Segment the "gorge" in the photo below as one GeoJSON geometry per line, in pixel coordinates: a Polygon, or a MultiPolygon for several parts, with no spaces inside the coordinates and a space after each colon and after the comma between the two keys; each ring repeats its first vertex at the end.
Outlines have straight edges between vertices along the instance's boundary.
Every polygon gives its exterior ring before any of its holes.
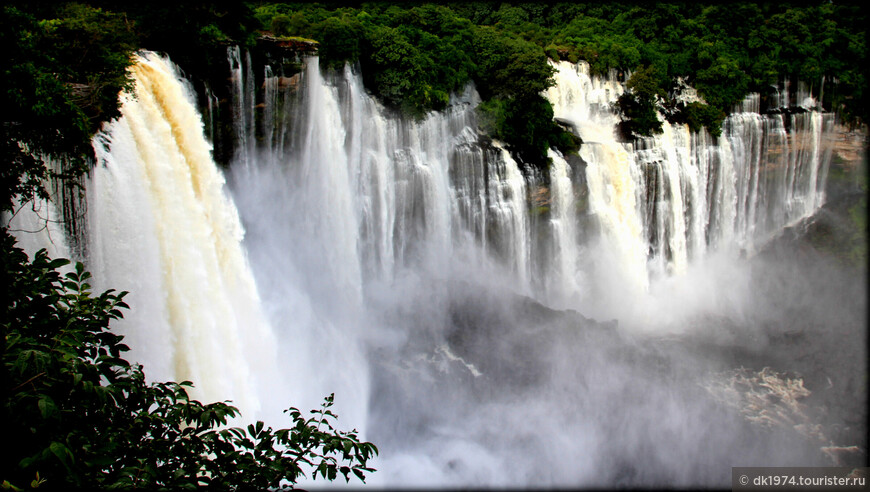
{"type": "Polygon", "coordinates": [[[557,119],[583,140],[578,155],[564,155],[551,148],[546,171],[521,164],[501,143],[478,132],[477,92],[471,83],[445,109],[417,119],[390,110],[365,91],[358,65],[321,70],[317,56],[301,56],[302,71],[286,76],[277,67],[255,65],[242,49],[227,49],[234,139],[230,164],[222,169],[213,158],[212,102],[165,57],[142,51],[134,67],[135,95],[125,96],[120,118],[106,125],[93,141],[97,161],[86,181],[85,237],[80,249],[100,288],[129,289],[131,310],[117,326],[150,379],[194,380],[197,399],[235,401],[244,416],[277,425],[287,404],[312,409],[327,393],[336,393],[336,412],[382,450],[369,483],[385,486],[726,486],[733,466],[851,465],[866,460],[866,286],[796,244],[823,208],[833,149],[834,115],[812,109],[761,113],[752,95],[725,120],[720,138],[665,121],[663,134],[627,143],[616,140],[613,104],[626,87],[615,77],[592,76],[586,63],[554,62],[556,84],[545,92],[557,119]]]}

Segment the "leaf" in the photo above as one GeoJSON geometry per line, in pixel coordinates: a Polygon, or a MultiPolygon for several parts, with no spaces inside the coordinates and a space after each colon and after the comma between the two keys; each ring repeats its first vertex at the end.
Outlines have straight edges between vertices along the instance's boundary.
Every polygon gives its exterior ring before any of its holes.
{"type": "Polygon", "coordinates": [[[69,259],[62,258],[58,258],[51,261],[47,266],[50,270],[56,270],[61,267],[65,266],[71,263],[69,259]]]}
{"type": "Polygon", "coordinates": [[[43,418],[48,418],[54,416],[57,412],[57,408],[52,398],[48,396],[44,396],[38,400],[37,404],[41,414],[43,418]]]}
{"type": "Polygon", "coordinates": [[[38,459],[34,456],[30,456],[32,457],[27,457],[22,459],[19,463],[18,466],[23,469],[25,469],[29,467],[33,462],[37,460],[38,459]]]}
{"type": "Polygon", "coordinates": [[[72,456],[70,452],[67,447],[63,444],[54,440],[49,446],[50,451],[65,465],[68,465],[67,459],[72,456]]]}

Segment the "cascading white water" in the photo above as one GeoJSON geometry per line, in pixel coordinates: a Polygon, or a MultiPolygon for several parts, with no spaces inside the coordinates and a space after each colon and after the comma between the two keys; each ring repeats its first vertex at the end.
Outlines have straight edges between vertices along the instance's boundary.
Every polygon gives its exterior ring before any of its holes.
{"type": "MultiPolygon", "coordinates": [[[[330,81],[321,80],[319,70],[305,69],[301,85],[280,89],[267,70],[264,116],[276,122],[276,139],[267,138],[259,150],[261,168],[268,166],[289,167],[305,188],[292,193],[308,195],[298,203],[310,218],[309,233],[317,244],[329,243],[329,248],[316,254],[339,255],[324,263],[350,269],[340,273],[354,279],[335,283],[355,286],[350,290],[360,290],[360,271],[367,278],[391,279],[397,266],[415,265],[441,272],[449,263],[456,245],[471,238],[480,242],[485,250],[512,267],[520,285],[526,285],[531,274],[526,180],[514,160],[496,141],[490,149],[479,147],[473,108],[477,95],[468,93],[463,102],[449,108],[445,114],[431,114],[417,123],[392,116],[363,90],[359,76],[346,67],[343,73],[332,73],[330,81]],[[274,120],[278,104],[290,118],[274,120]]],[[[240,120],[252,122],[253,104],[240,120]]],[[[251,130],[240,129],[242,135],[251,130]]]]}
{"type": "MultiPolygon", "coordinates": [[[[437,276],[455,267],[457,258],[491,265],[509,277],[515,292],[531,293],[544,286],[536,298],[562,306],[579,306],[584,295],[584,269],[594,262],[600,275],[616,275],[623,287],[638,294],[649,289],[649,278],[685,272],[690,260],[702,258],[709,248],[735,243],[748,250],[783,227],[811,214],[820,205],[827,161],[822,148],[823,116],[813,112],[795,119],[793,137],[787,140],[779,118],[766,119],[754,113],[737,113],[728,119],[718,147],[704,134],[690,135],[686,128],[664,123],[664,134],[632,145],[617,142],[612,131],[617,120],[609,106],[624,89],[616,80],[591,77],[585,64],[557,63],[556,85],[547,92],[558,118],[573,123],[584,143],[581,149],[589,198],[588,212],[600,225],[602,244],[589,248],[594,236],[578,229],[572,173],[563,157],[553,153],[549,189],[551,233],[532,235],[529,190],[537,178],[522,174],[510,155],[496,142],[490,149],[479,146],[473,109],[477,97],[471,92],[446,111],[413,123],[392,116],[367,94],[349,67],[325,82],[317,69],[305,69],[302,84],[281,84],[267,66],[264,85],[263,142],[255,147],[255,103],[250,56],[233,47],[227,51],[233,83],[239,190],[258,189],[257,180],[281,183],[271,204],[256,202],[257,214],[271,217],[269,227],[289,228],[296,235],[286,254],[318,267],[315,275],[303,275],[302,286],[312,299],[330,299],[328,311],[346,313],[334,322],[356,318],[363,309],[365,283],[392,281],[400,268],[422,268],[437,276]],[[772,144],[784,146],[780,162],[766,163],[772,144]]],[[[195,279],[196,261],[184,258],[185,242],[216,236],[214,256],[241,256],[221,241],[237,242],[242,234],[232,211],[218,191],[220,176],[196,163],[210,162],[207,144],[181,132],[181,125],[196,126],[199,119],[187,99],[185,123],[171,122],[162,85],[144,78],[142,103],[127,102],[126,117],[95,140],[101,163],[90,184],[93,262],[110,284],[127,276],[137,279],[130,289],[151,282],[151,289],[185,289],[172,276],[195,279]],[[189,167],[171,171],[191,182],[194,199],[202,199],[209,185],[212,196],[202,203],[182,204],[183,193],[154,178],[166,138],[178,143],[166,159],[189,167]],[[207,223],[172,216],[186,207],[200,212],[207,223]],[[147,138],[136,133],[163,124],[170,127],[147,138]],[[124,224],[149,224],[129,231],[119,232],[124,224]],[[153,97],[156,110],[144,108],[153,97]],[[122,179],[119,173],[138,173],[122,179]]],[[[194,323],[176,294],[143,301],[161,320],[154,329],[168,338],[195,337],[179,325],[194,323]]],[[[161,378],[204,372],[180,350],[143,349],[156,361],[153,369],[161,378]]],[[[145,57],[136,72],[143,78],[158,60],[145,57]]],[[[227,376],[238,387],[246,387],[245,376],[227,376]]],[[[218,360],[209,350],[196,360],[218,360]]],[[[182,88],[171,97],[184,98],[182,88]]],[[[231,314],[205,317],[230,318],[231,314]]]]}
{"type": "Polygon", "coordinates": [[[503,256],[509,264],[513,262],[512,269],[517,274],[518,292],[527,293],[530,285],[531,268],[528,208],[526,204],[527,188],[525,178],[519,169],[517,164],[506,149],[495,142],[494,146],[500,151],[499,159],[495,160],[497,167],[490,175],[490,182],[491,190],[488,195],[497,198],[490,201],[490,207],[496,216],[496,229],[501,235],[512,239],[503,252],[503,256]]]}
{"type": "MultiPolygon", "coordinates": [[[[664,121],[662,134],[632,144],[616,142],[612,132],[617,119],[609,107],[624,90],[616,81],[590,77],[588,64],[556,63],[555,85],[546,94],[553,106],[555,117],[573,123],[584,143],[579,155],[586,161],[590,196],[590,212],[596,216],[613,248],[621,252],[619,263],[627,269],[625,280],[645,291],[648,287],[647,277],[684,273],[691,260],[702,258],[708,250],[736,246],[751,253],[784,228],[812,215],[824,202],[824,187],[831,146],[822,141],[830,134],[832,116],[815,112],[790,115],[791,132],[785,130],[783,115],[764,116],[746,111],[733,114],[726,119],[722,136],[716,144],[706,132],[692,135],[685,126],[676,126],[664,121]]],[[[748,107],[757,106],[757,97],[749,97],[748,107]]]]}
{"type": "Polygon", "coordinates": [[[251,416],[260,408],[258,393],[265,390],[276,370],[271,331],[260,310],[258,295],[241,246],[243,231],[231,199],[224,189],[224,180],[211,158],[211,148],[204,137],[202,120],[172,64],[148,52],[141,55],[132,69],[136,94],[124,96],[120,119],[108,124],[93,140],[98,162],[88,182],[89,266],[102,286],[133,292],[127,299],[131,311],[119,326],[132,348],[131,358],[144,364],[147,377],[156,380],[192,380],[195,384],[194,396],[209,401],[229,399],[251,416]]]}
{"type": "MultiPolygon", "coordinates": [[[[434,281],[433,292],[440,291],[462,263],[499,264],[520,292],[528,292],[532,268],[526,182],[515,161],[496,142],[489,149],[479,146],[474,111],[477,96],[469,91],[444,113],[429,115],[417,122],[397,117],[365,92],[359,76],[349,67],[322,75],[315,58],[309,58],[297,84],[280,86],[267,70],[264,115],[275,122],[274,138],[265,139],[251,164],[237,158],[233,168],[233,190],[249,233],[249,247],[267,305],[273,310],[272,323],[288,342],[293,362],[290,372],[299,375],[295,397],[308,404],[332,390],[341,395],[336,406],[356,422],[364,421],[367,393],[367,365],[361,350],[363,338],[373,336],[364,326],[373,323],[368,306],[379,293],[394,290],[396,282],[434,281]],[[289,272],[285,278],[273,278],[276,271],[289,272]],[[294,317],[294,323],[281,322],[294,317]]],[[[238,120],[252,122],[251,116],[241,116],[238,120]]],[[[256,109],[252,104],[245,112],[252,115],[256,109]]]]}
{"type": "MultiPolygon", "coordinates": [[[[13,198],[12,212],[4,212],[0,218],[0,223],[15,237],[18,246],[32,258],[37,251],[44,249],[50,258],[67,258],[73,261],[82,260],[76,239],[80,234],[79,230],[82,220],[80,207],[77,199],[80,181],[66,181],[52,177],[43,180],[42,187],[48,197],[34,196],[32,200],[24,202],[19,198],[13,198]]],[[[63,160],[45,156],[35,156],[45,167],[49,176],[63,175],[65,164],[63,160]]]]}
{"type": "Polygon", "coordinates": [[[241,50],[237,47],[233,47],[228,50],[228,58],[234,91],[232,95],[234,114],[240,115],[234,122],[234,128],[236,141],[237,157],[241,162],[249,163],[252,158],[253,148],[255,139],[254,132],[253,114],[243,110],[253,104],[255,89],[253,85],[254,81],[250,56],[246,51],[245,56],[246,63],[243,63],[241,50]]]}
{"type": "Polygon", "coordinates": [[[730,116],[724,123],[722,148],[725,152],[722,159],[731,158],[730,166],[736,173],[734,180],[736,204],[732,226],[720,219],[742,248],[752,252],[784,228],[812,215],[824,202],[824,184],[830,159],[831,146],[828,140],[833,122],[831,115],[812,113],[789,115],[791,131],[785,130],[785,115],[762,116],[755,113],[738,113],[730,116]]]}
{"type": "Polygon", "coordinates": [[[572,123],[583,140],[579,155],[587,164],[586,175],[589,191],[589,213],[596,217],[603,230],[604,251],[613,252],[613,256],[604,260],[610,263],[609,269],[617,273],[628,289],[639,292],[645,291],[648,285],[647,266],[647,243],[643,236],[644,228],[639,206],[642,202],[644,191],[641,181],[641,171],[635,160],[631,147],[616,141],[614,129],[618,119],[609,108],[625,89],[613,79],[591,78],[586,64],[573,65],[562,61],[555,75],[556,84],[545,92],[554,109],[554,116],[572,123]]]}
{"type": "MultiPolygon", "coordinates": [[[[420,469],[427,472],[425,484],[606,484],[632,463],[612,465],[614,457],[638,463],[654,484],[662,476],[687,484],[698,483],[693,460],[728,456],[728,446],[712,449],[691,437],[702,431],[710,409],[682,393],[683,382],[649,378],[646,365],[621,362],[624,346],[595,331],[578,335],[578,320],[557,332],[566,338],[553,345],[536,340],[555,323],[542,305],[523,310],[526,295],[547,306],[626,320],[629,328],[697,315],[729,313],[745,303],[739,287],[749,280],[742,269],[704,270],[706,258],[734,246],[752,252],[782,228],[814,213],[822,203],[829,151],[824,141],[830,119],[821,114],[764,117],[747,111],[730,116],[719,139],[665,123],[663,134],[630,145],[616,141],[611,103],[625,90],[615,79],[589,76],[587,65],[557,64],[556,85],[546,93],[558,118],[572,124],[584,142],[577,158],[550,152],[552,164],[545,174],[521,167],[501,144],[480,138],[474,109],[479,99],[471,86],[443,111],[414,120],[393,113],[366,92],[355,69],[321,71],[316,56],[305,59],[302,73],[283,79],[266,66],[261,98],[255,90],[250,56],[233,47],[227,52],[232,77],[236,151],[228,176],[231,199],[213,160],[191,97],[169,61],[144,53],[133,70],[137,97],[125,99],[121,117],[93,140],[99,163],[88,182],[89,266],[104,286],[130,290],[131,312],[120,328],[151,379],[193,379],[202,399],[235,401],[249,418],[291,404],[308,410],[333,391],[342,422],[379,437],[383,456],[373,480],[407,484],[420,469]],[[660,439],[675,435],[672,457],[660,457],[661,476],[643,467],[660,439]]],[[[732,438],[726,426],[719,438],[732,438]]]]}
{"type": "MultiPolygon", "coordinates": [[[[551,224],[553,231],[553,248],[551,254],[552,261],[555,266],[551,280],[549,298],[554,299],[560,299],[564,296],[578,294],[580,289],[578,282],[581,274],[578,263],[578,236],[576,228],[576,217],[575,196],[568,164],[562,156],[550,150],[549,156],[553,163],[550,170],[551,224]]],[[[572,305],[567,302],[562,303],[572,305]]]]}

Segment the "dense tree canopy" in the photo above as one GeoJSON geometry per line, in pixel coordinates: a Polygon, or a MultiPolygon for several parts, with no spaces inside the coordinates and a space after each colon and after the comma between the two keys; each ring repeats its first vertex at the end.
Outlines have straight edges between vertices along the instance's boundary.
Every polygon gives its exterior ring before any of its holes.
{"type": "Polygon", "coordinates": [[[256,8],[256,17],[264,29],[272,29],[276,35],[296,35],[319,40],[321,63],[329,67],[351,62],[360,63],[365,84],[388,105],[419,118],[429,111],[443,109],[449,101],[449,95],[462,90],[472,80],[488,104],[483,107],[491,113],[488,118],[492,135],[504,139],[520,158],[531,163],[540,164],[546,161],[546,149],[552,145],[569,151],[575,141],[562,135],[564,131],[552,122],[552,110],[539,94],[552,83],[552,70],[542,47],[505,30],[490,26],[479,26],[459,15],[447,5],[374,3],[353,7],[333,7],[315,4],[264,4],[256,8]]]}
{"type": "Polygon", "coordinates": [[[118,115],[118,99],[121,92],[131,85],[126,71],[131,62],[130,55],[135,47],[135,38],[119,15],[81,4],[59,4],[50,7],[25,9],[15,5],[5,5],[0,12],[0,51],[2,55],[3,89],[0,93],[0,105],[3,109],[0,179],[0,210],[11,210],[13,196],[31,197],[42,189],[41,183],[48,173],[37,156],[67,157],[72,165],[68,171],[81,173],[84,169],[81,157],[90,154],[89,139],[102,122],[118,115]]]}
{"type": "Polygon", "coordinates": [[[86,171],[85,161],[92,155],[90,140],[102,123],[118,116],[120,93],[132,87],[128,71],[134,52],[140,48],[171,52],[174,59],[194,75],[225,77],[226,45],[231,43],[251,46],[255,38],[253,14],[249,6],[241,3],[215,5],[199,2],[119,3],[104,1],[82,2],[28,2],[12,1],[0,8],[0,53],[3,77],[0,103],[3,118],[0,139],[0,210],[11,210],[14,195],[26,199],[43,192],[43,182],[52,173],[73,177],[86,171]],[[42,162],[42,156],[64,161],[63,169],[47,170],[42,162]]]}
{"type": "MultiPolygon", "coordinates": [[[[5,119],[4,154],[16,154],[17,142],[32,143],[47,151],[80,143],[102,121],[115,115],[118,90],[124,88],[129,55],[136,47],[165,52],[192,75],[219,80],[225,72],[225,45],[253,46],[258,31],[266,30],[280,36],[299,36],[319,41],[322,64],[336,68],[345,62],[360,62],[367,87],[389,105],[417,117],[446,106],[450,94],[473,82],[484,98],[490,130],[527,163],[544,164],[548,145],[567,152],[576,147],[559,126],[547,121],[545,104],[530,103],[551,81],[552,70],[546,59],[586,60],[594,73],[652,71],[655,75],[655,90],[631,90],[618,104],[627,138],[655,133],[660,125],[653,113],[660,109],[672,121],[707,127],[715,136],[724,117],[752,90],[765,97],[785,79],[806,82],[827,110],[836,110],[847,123],[856,124],[867,121],[864,88],[866,84],[866,12],[855,3],[825,1],[727,4],[608,2],[362,2],[282,3],[268,2],[216,4],[183,0],[174,2],[120,4],[104,1],[3,7],[4,72],[9,79],[3,105],[14,109],[5,119]],[[704,102],[682,103],[677,99],[681,80],[697,89],[704,102]],[[65,128],[62,138],[52,139],[52,128],[65,128]],[[525,130],[503,126],[520,120],[525,130]]],[[[38,168],[19,154],[0,176],[11,185],[38,168]]]]}
{"type": "Polygon", "coordinates": [[[368,87],[386,102],[417,115],[443,107],[449,94],[473,80],[484,99],[490,130],[529,163],[542,163],[547,145],[572,150],[559,129],[546,122],[545,104],[525,104],[552,82],[547,59],[586,60],[594,73],[607,73],[611,68],[623,73],[644,72],[650,83],[640,84],[637,78],[617,107],[626,122],[621,126],[626,138],[655,134],[662,127],[655,112],[661,111],[674,122],[688,123],[694,131],[705,127],[718,136],[723,118],[751,91],[767,96],[784,79],[806,81],[827,110],[836,110],[849,123],[867,121],[864,100],[865,70],[865,13],[854,5],[822,1],[813,3],[721,4],[609,2],[569,3],[494,2],[404,3],[259,3],[254,11],[262,29],[273,29],[277,35],[301,35],[321,41],[321,62],[331,66],[347,61],[360,61],[368,87]],[[704,102],[683,103],[677,99],[680,80],[695,87],[704,102]],[[509,121],[520,125],[508,128],[509,121]]]}

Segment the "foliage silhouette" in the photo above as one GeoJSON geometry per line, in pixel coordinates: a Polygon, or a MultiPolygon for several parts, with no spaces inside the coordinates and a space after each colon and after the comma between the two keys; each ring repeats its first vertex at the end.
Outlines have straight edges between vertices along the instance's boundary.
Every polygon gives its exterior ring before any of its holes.
{"type": "Polygon", "coordinates": [[[374,471],[367,462],[378,452],[375,444],[360,441],[357,431],[338,431],[333,425],[332,394],[307,419],[296,407],[286,410],[292,426],[276,431],[259,421],[244,428],[226,427],[240,412],[228,402],[204,404],[187,396],[191,382],[146,383],[142,366],[131,364],[121,357],[128,349],[121,336],[109,330],[110,322],[121,318],[126,292],[91,293],[90,275],[80,262],[70,269],[68,259],[50,259],[43,249],[30,261],[6,230],[2,230],[4,300],[0,327],[4,341],[2,356],[2,413],[5,456],[0,465],[0,480],[11,487],[37,480],[54,487],[193,488],[204,485],[217,489],[258,489],[292,487],[303,476],[333,480],[340,474],[349,481],[352,475],[364,482],[366,474],[374,471]]]}

